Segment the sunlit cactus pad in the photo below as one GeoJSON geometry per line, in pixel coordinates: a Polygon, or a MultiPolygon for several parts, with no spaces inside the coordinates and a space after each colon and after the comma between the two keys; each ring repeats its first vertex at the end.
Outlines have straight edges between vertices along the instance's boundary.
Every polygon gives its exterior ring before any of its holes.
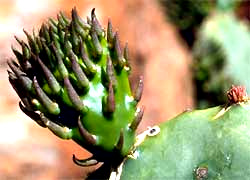
{"type": "Polygon", "coordinates": [[[92,10],[90,18],[85,22],[79,17],[75,8],[72,11],[72,18],[68,19],[63,13],[59,13],[56,20],[51,18],[45,23],[41,27],[38,32],[29,33],[24,30],[28,43],[16,37],[17,42],[21,45],[21,50],[12,48],[16,58],[8,61],[9,69],[9,80],[15,90],[21,99],[20,107],[23,112],[38,123],[41,127],[47,127],[55,134],[61,138],[66,139],[72,139],[92,153],[93,157],[86,160],[79,160],[74,155],[73,159],[76,163],[84,166],[94,164],[100,161],[104,162],[108,159],[120,160],[131,152],[135,141],[135,131],[142,117],[143,112],[143,108],[137,108],[137,104],[141,97],[143,85],[142,78],[139,78],[138,88],[133,91],[131,90],[128,77],[130,69],[128,61],[128,48],[127,43],[122,50],[117,32],[113,32],[110,19],[106,32],[95,17],[95,9],[92,10]]]}
{"type": "Polygon", "coordinates": [[[250,103],[248,99],[245,95],[241,96],[243,91],[242,87],[234,87],[227,93],[230,101],[226,106],[219,106],[203,110],[197,110],[185,112],[170,120],[160,125],[160,133],[152,137],[147,137],[145,141],[136,149],[136,159],[128,159],[123,166],[121,179],[124,180],[136,179],[147,180],[155,179],[174,180],[236,180],[234,179],[248,180],[250,175],[250,103]]]}

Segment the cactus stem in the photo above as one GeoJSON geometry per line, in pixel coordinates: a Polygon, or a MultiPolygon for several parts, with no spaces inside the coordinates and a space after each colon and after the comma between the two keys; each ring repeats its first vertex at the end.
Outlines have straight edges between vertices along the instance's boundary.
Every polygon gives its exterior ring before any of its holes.
{"type": "Polygon", "coordinates": [[[107,34],[107,39],[109,47],[110,48],[112,49],[113,48],[114,36],[112,25],[111,19],[109,17],[108,21],[107,34]]]}
{"type": "Polygon", "coordinates": [[[92,145],[96,145],[96,140],[95,136],[91,135],[84,127],[82,124],[80,117],[79,115],[78,121],[78,125],[80,134],[82,135],[87,142],[88,144],[92,145]]]}
{"type": "Polygon", "coordinates": [[[53,93],[58,94],[60,92],[61,88],[58,82],[52,73],[47,66],[43,63],[39,57],[37,57],[37,60],[44,73],[45,76],[51,89],[52,89],[53,93]]]}
{"type": "Polygon", "coordinates": [[[143,76],[141,76],[140,75],[138,84],[134,92],[134,97],[135,101],[139,102],[141,98],[143,91],[143,76]]]}
{"type": "Polygon", "coordinates": [[[82,101],[75,90],[70,82],[69,78],[67,77],[64,78],[64,83],[65,87],[67,90],[67,92],[72,103],[76,108],[78,111],[83,112],[83,113],[87,111],[87,109],[84,105],[82,101]]]}
{"type": "Polygon", "coordinates": [[[69,59],[70,59],[72,64],[72,68],[74,72],[76,77],[77,77],[79,84],[82,88],[87,88],[89,85],[89,81],[88,79],[82,70],[73,52],[74,51],[70,51],[69,55],[69,59]]]}
{"type": "Polygon", "coordinates": [[[72,158],[74,163],[77,165],[84,167],[88,166],[92,166],[98,164],[98,161],[94,159],[93,158],[93,157],[87,159],[81,160],[77,158],[76,157],[73,153],[73,158],[72,158]]]}
{"type": "Polygon", "coordinates": [[[142,120],[142,119],[144,112],[145,108],[143,105],[141,108],[137,108],[137,109],[134,120],[133,121],[130,126],[130,130],[131,128],[134,132],[136,130],[142,120]]]}
{"type": "Polygon", "coordinates": [[[116,149],[120,151],[120,153],[123,147],[124,141],[124,134],[123,129],[121,129],[120,134],[120,136],[118,142],[116,146],[116,149]]]}
{"type": "Polygon", "coordinates": [[[43,128],[47,127],[41,119],[39,114],[33,111],[28,110],[27,108],[23,106],[21,102],[19,102],[19,106],[22,111],[28,116],[32,119],[42,127],[45,127],[43,128]]]}
{"type": "Polygon", "coordinates": [[[51,114],[58,115],[60,113],[60,109],[58,104],[54,102],[51,101],[51,100],[45,93],[41,88],[39,85],[38,80],[37,82],[36,76],[34,76],[33,83],[35,90],[35,91],[37,95],[39,100],[51,114]]]}

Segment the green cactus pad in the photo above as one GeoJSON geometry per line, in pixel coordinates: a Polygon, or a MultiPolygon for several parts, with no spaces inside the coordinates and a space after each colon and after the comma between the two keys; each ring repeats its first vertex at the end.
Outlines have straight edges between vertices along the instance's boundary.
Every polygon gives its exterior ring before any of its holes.
{"type": "Polygon", "coordinates": [[[107,33],[102,28],[95,15],[94,8],[91,13],[91,17],[85,22],[79,17],[75,8],[72,11],[72,20],[68,19],[63,13],[59,13],[56,20],[52,18],[42,25],[38,33],[29,34],[28,32],[24,31],[27,37],[28,44],[16,37],[22,51],[12,48],[17,60],[9,60],[8,64],[11,70],[9,72],[9,80],[15,90],[21,99],[20,106],[21,110],[43,127],[47,127],[56,135],[64,139],[72,139],[88,150],[93,154],[93,159],[79,160],[74,156],[73,159],[76,163],[84,166],[94,164],[100,161],[104,162],[113,159],[120,161],[130,153],[135,141],[135,131],[142,117],[143,109],[137,108],[137,104],[141,97],[143,83],[141,78],[135,91],[131,90],[128,77],[130,69],[128,61],[128,47],[126,43],[123,51],[120,45],[118,33],[113,32],[111,21],[108,22],[107,33]]]}
{"type": "Polygon", "coordinates": [[[250,102],[233,103],[231,106],[224,107],[220,106],[203,110],[196,110],[189,112],[185,112],[181,114],[169,121],[160,125],[160,133],[154,136],[147,138],[137,149],[138,156],[136,160],[132,159],[128,159],[123,166],[121,179],[144,179],[186,180],[199,179],[224,179],[231,180],[240,179],[245,180],[249,179],[250,173],[250,112],[250,102]]]}

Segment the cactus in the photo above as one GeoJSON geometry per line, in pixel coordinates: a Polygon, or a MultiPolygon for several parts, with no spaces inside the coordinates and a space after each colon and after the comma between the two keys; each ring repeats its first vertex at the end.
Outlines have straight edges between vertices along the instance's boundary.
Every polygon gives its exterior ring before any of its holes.
{"type": "Polygon", "coordinates": [[[57,20],[50,18],[47,23],[43,23],[38,33],[30,34],[24,30],[27,37],[28,43],[16,37],[15,38],[21,47],[21,51],[12,48],[17,60],[13,59],[8,61],[9,69],[9,80],[14,89],[19,96],[21,100],[19,104],[22,111],[36,122],[42,127],[47,128],[60,138],[65,139],[71,139],[89,151],[94,155],[90,158],[85,160],[80,160],[73,155],[73,161],[77,164],[83,166],[93,165],[99,162],[104,162],[112,160],[112,164],[120,163],[124,157],[130,153],[135,141],[135,132],[143,114],[144,109],[136,106],[140,100],[143,87],[143,80],[141,76],[136,90],[131,90],[128,77],[130,69],[128,61],[128,44],[122,50],[117,32],[113,32],[111,21],[109,20],[106,34],[98,21],[95,14],[95,9],[92,10],[91,17],[85,22],[80,18],[75,7],[72,11],[72,20],[68,19],[63,13],[58,13],[57,20]]]}
{"type": "Polygon", "coordinates": [[[216,12],[205,21],[201,28],[193,50],[194,58],[194,76],[197,88],[197,97],[199,101],[199,107],[213,106],[217,104],[224,104],[226,101],[226,96],[220,96],[233,84],[242,84],[248,89],[250,89],[250,84],[247,78],[250,72],[249,66],[250,56],[249,50],[250,46],[250,32],[246,25],[238,20],[232,12],[216,12]]]}
{"type": "Polygon", "coordinates": [[[250,157],[250,132],[250,103],[245,93],[245,89],[241,87],[233,87],[228,93],[229,103],[224,106],[219,106],[203,110],[197,110],[185,112],[170,120],[160,125],[160,132],[154,136],[147,136],[152,133],[152,129],[145,134],[146,138],[134,153],[137,159],[129,159],[124,163],[121,178],[122,180],[131,179],[147,179],[186,180],[197,179],[195,180],[216,179],[242,179],[246,180],[249,179],[250,171],[249,165],[250,157]]]}
{"type": "Polygon", "coordinates": [[[21,45],[21,51],[12,48],[17,60],[13,59],[8,61],[9,69],[9,80],[14,89],[21,99],[19,105],[22,111],[42,127],[47,128],[62,139],[71,139],[93,154],[91,158],[80,160],[73,155],[73,160],[77,165],[84,166],[94,165],[100,162],[104,162],[103,166],[92,174],[89,178],[107,179],[110,174],[110,179],[169,179],[173,180],[188,179],[202,180],[207,179],[249,179],[250,173],[249,163],[250,159],[250,132],[250,101],[246,94],[246,88],[239,86],[234,86],[226,93],[229,101],[226,105],[203,110],[187,111],[168,121],[158,126],[153,127],[136,136],[135,132],[143,116],[144,108],[138,108],[137,105],[141,98],[143,87],[143,80],[141,76],[137,88],[133,91],[131,90],[128,78],[130,69],[128,61],[128,45],[126,44],[122,54],[118,33],[113,33],[111,21],[109,20],[106,34],[96,18],[93,8],[90,18],[85,22],[79,17],[75,8],[72,11],[72,20],[70,20],[61,13],[57,16],[57,20],[49,19],[48,23],[43,24],[38,34],[34,33],[32,35],[25,31],[28,44],[16,37],[17,42],[21,45]]]}

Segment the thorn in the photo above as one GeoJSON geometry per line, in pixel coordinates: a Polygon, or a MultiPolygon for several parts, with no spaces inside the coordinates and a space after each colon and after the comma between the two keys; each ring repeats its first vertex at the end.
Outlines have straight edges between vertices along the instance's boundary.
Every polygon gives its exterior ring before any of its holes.
{"type": "Polygon", "coordinates": [[[42,127],[45,127],[43,128],[47,127],[41,119],[39,114],[33,111],[28,110],[27,108],[23,106],[21,102],[19,102],[19,106],[22,111],[28,116],[32,119],[42,127]]]}
{"type": "Polygon", "coordinates": [[[120,134],[120,136],[118,142],[116,146],[116,149],[120,151],[122,150],[124,143],[124,134],[123,129],[121,129],[120,134]]]}
{"type": "Polygon", "coordinates": [[[114,41],[115,45],[114,48],[117,60],[119,67],[119,68],[123,68],[125,64],[126,63],[124,58],[123,57],[122,51],[121,49],[119,37],[118,32],[116,32],[114,36],[114,41]]]}
{"type": "Polygon", "coordinates": [[[33,83],[35,91],[39,100],[44,106],[48,111],[48,112],[52,114],[57,115],[60,113],[60,109],[58,104],[54,102],[51,101],[51,100],[45,93],[41,88],[37,81],[36,76],[34,76],[33,83]]]}
{"type": "Polygon", "coordinates": [[[79,131],[82,136],[86,141],[88,144],[92,145],[96,145],[96,140],[94,136],[92,135],[84,128],[80,118],[80,117],[79,115],[78,122],[79,131]]]}
{"type": "Polygon", "coordinates": [[[39,57],[37,57],[37,60],[44,73],[46,79],[48,83],[50,88],[52,89],[53,93],[57,94],[59,93],[61,89],[60,85],[52,73],[47,66],[43,63],[39,57]]]}
{"type": "Polygon", "coordinates": [[[143,105],[141,108],[137,108],[137,109],[134,120],[133,121],[130,126],[130,130],[131,128],[134,132],[136,130],[142,120],[143,115],[145,108],[143,105]]]}
{"type": "Polygon", "coordinates": [[[107,39],[109,46],[109,48],[113,49],[111,48],[113,48],[114,36],[112,25],[111,19],[109,17],[108,21],[107,34],[107,39]]]}
{"type": "Polygon", "coordinates": [[[66,67],[63,62],[62,58],[55,45],[54,44],[53,42],[52,45],[51,45],[54,52],[55,56],[57,60],[58,66],[59,71],[62,77],[63,78],[68,77],[68,71],[66,67]]]}
{"type": "Polygon", "coordinates": [[[97,34],[95,30],[93,28],[91,31],[91,35],[94,48],[95,53],[94,56],[98,56],[102,55],[102,50],[103,52],[102,47],[97,36],[97,34]]]}
{"type": "Polygon", "coordinates": [[[24,42],[15,35],[14,36],[14,37],[19,44],[22,45],[22,42],[24,42]]]}
{"type": "Polygon", "coordinates": [[[112,83],[110,81],[108,89],[107,104],[107,112],[109,113],[113,113],[115,110],[115,99],[113,87],[112,83]]]}
{"type": "Polygon", "coordinates": [[[95,8],[93,8],[91,12],[91,20],[92,26],[94,30],[97,34],[99,36],[101,36],[103,32],[102,26],[100,24],[96,17],[95,12],[95,8]]]}
{"type": "Polygon", "coordinates": [[[139,102],[142,96],[143,90],[143,76],[139,76],[139,80],[136,90],[135,88],[134,97],[135,101],[139,102]]]}
{"type": "Polygon", "coordinates": [[[75,90],[70,82],[69,78],[67,77],[65,77],[64,80],[64,85],[66,89],[70,99],[74,107],[76,107],[77,110],[82,112],[86,112],[87,110],[87,109],[84,105],[82,101],[75,90]]]}
{"type": "Polygon", "coordinates": [[[94,159],[93,158],[93,157],[87,159],[81,160],[77,158],[76,157],[73,153],[73,158],[72,158],[74,163],[80,166],[84,167],[88,166],[92,166],[98,164],[98,161],[94,159]]]}
{"type": "Polygon", "coordinates": [[[89,81],[85,74],[84,73],[81,68],[77,61],[77,60],[73,52],[74,51],[70,51],[69,58],[71,61],[72,65],[72,69],[79,82],[79,85],[83,87],[81,88],[85,88],[89,87],[89,81]]]}
{"type": "Polygon", "coordinates": [[[91,61],[90,60],[85,50],[82,39],[80,36],[80,54],[83,61],[86,66],[88,71],[91,73],[89,74],[94,74],[96,73],[96,69],[94,63],[91,61]]]}

